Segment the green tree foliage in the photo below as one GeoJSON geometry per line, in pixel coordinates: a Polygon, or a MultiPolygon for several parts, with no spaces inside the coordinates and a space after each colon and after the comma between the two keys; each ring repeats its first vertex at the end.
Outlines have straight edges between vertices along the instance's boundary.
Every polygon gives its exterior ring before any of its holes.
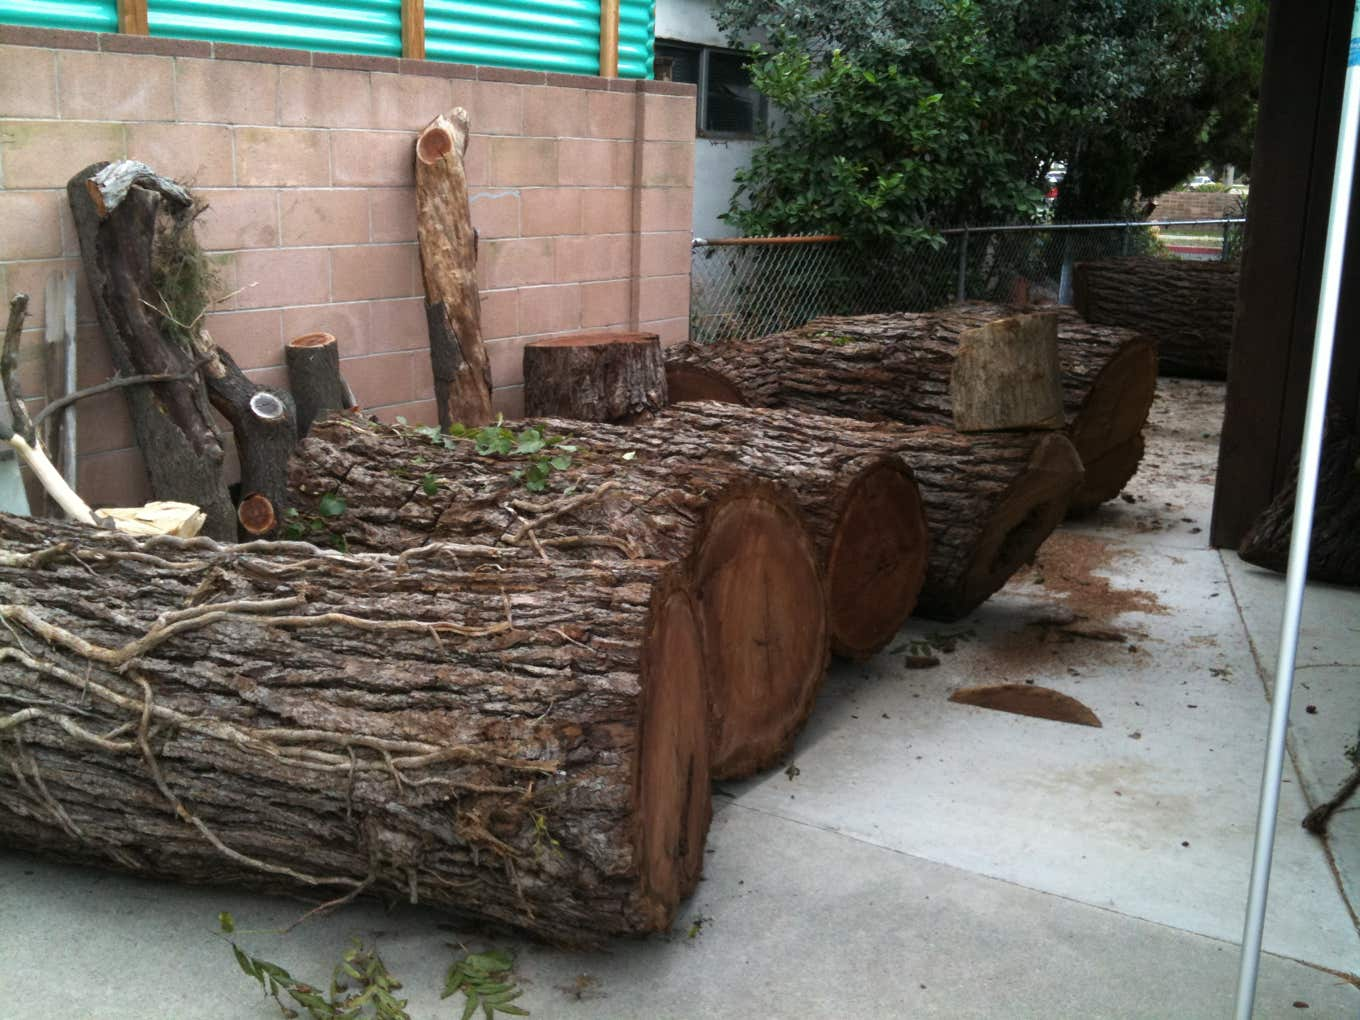
{"type": "Polygon", "coordinates": [[[719,23],[735,39],[764,38],[751,63],[754,82],[781,110],[769,137],[739,180],[730,220],[748,233],[839,232],[863,239],[920,237],[941,226],[1038,217],[1044,173],[1057,161],[1068,166],[1057,213],[1066,220],[1123,215],[1137,194],[1152,195],[1178,183],[1208,161],[1244,164],[1250,145],[1264,29],[1264,0],[840,0],[835,5],[803,0],[720,0],[719,23]]]}

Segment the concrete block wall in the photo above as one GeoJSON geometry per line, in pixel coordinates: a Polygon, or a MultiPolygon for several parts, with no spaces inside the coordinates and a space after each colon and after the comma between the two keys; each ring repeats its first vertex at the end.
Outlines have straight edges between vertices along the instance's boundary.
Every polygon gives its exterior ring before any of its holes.
{"type": "MultiPolygon", "coordinates": [[[[208,329],[255,380],[286,386],[281,347],[292,336],[323,329],[338,336],[346,376],[362,405],[385,419],[435,420],[415,224],[413,152],[414,134],[438,113],[459,105],[469,109],[473,133],[466,157],[474,225],[479,229],[482,322],[492,366],[496,406],[510,418],[522,412],[521,347],[534,338],[593,329],[648,329],[673,343],[687,336],[694,121],[693,86],[218,44],[0,26],[0,296],[31,295],[21,378],[24,393],[41,406],[44,287],[50,275],[71,269],[78,274],[80,385],[103,381],[112,371],[85,286],[64,187],[68,177],[93,161],[130,157],[189,184],[210,206],[200,219],[199,239],[220,258],[222,285],[233,295],[208,317],[208,329]]],[[[94,504],[135,505],[147,498],[146,481],[120,393],[83,401],[79,409],[80,492],[94,504]]]]}
{"type": "Polygon", "coordinates": [[[1175,191],[1161,194],[1155,199],[1156,207],[1154,218],[1159,220],[1180,219],[1211,219],[1238,216],[1239,196],[1228,192],[1175,191]]]}

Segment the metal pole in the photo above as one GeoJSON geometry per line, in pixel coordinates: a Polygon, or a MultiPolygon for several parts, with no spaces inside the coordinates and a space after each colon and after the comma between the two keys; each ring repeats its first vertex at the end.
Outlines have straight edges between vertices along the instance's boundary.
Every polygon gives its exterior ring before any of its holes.
{"type": "Polygon", "coordinates": [[[1230,236],[1231,224],[1224,222],[1222,229],[1222,243],[1220,257],[1220,261],[1227,261],[1228,257],[1230,236]]]}
{"type": "Polygon", "coordinates": [[[1319,458],[1322,439],[1356,155],[1356,137],[1360,124],[1360,5],[1354,11],[1341,114],[1302,448],[1294,509],[1294,519],[1286,581],[1286,593],[1272,701],[1269,735],[1261,791],[1251,879],[1240,961],[1235,1018],[1248,1020],[1252,1017],[1265,916],[1300,621],[1315,502],[1319,458]]]}
{"type": "Polygon", "coordinates": [[[967,260],[969,230],[966,226],[961,233],[960,251],[957,278],[956,300],[961,303],[967,300],[966,286],[967,260]]]}

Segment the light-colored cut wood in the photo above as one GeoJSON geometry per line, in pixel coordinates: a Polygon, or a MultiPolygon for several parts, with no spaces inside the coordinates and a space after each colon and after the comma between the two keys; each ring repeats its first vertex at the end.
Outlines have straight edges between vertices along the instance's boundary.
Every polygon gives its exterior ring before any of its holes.
{"type": "Polygon", "coordinates": [[[1036,314],[1004,318],[961,332],[949,384],[955,429],[964,432],[975,432],[1062,428],[1065,423],[1061,369],[1059,362],[1056,315],[1036,314]]]}

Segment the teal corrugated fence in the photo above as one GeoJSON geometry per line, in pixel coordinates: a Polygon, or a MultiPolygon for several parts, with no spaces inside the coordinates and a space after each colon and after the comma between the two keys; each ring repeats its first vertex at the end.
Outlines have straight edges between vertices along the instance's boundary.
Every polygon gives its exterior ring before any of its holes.
{"type": "Polygon", "coordinates": [[[237,0],[228,3],[215,0],[148,0],[148,18],[151,35],[236,43],[387,56],[401,56],[401,0],[285,0],[237,0]]]}
{"type": "Polygon", "coordinates": [[[0,0],[0,23],[34,26],[60,29],[108,32],[117,32],[117,0],[0,0]]]}

